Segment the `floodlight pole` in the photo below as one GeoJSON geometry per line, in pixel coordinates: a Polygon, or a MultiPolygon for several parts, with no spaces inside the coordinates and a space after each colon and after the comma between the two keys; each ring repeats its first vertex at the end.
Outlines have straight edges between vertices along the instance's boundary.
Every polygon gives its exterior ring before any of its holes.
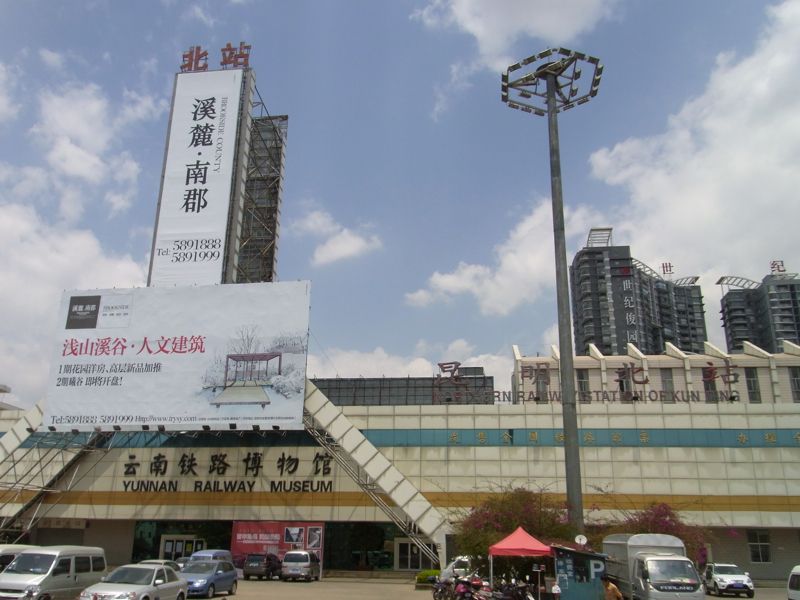
{"type": "Polygon", "coordinates": [[[603,69],[598,58],[563,48],[550,48],[510,66],[501,76],[501,100],[510,107],[534,115],[548,117],[550,167],[555,259],[557,306],[560,354],[559,359],[565,461],[565,475],[568,519],[573,528],[581,534],[584,530],[579,431],[577,419],[577,405],[567,262],[557,113],[586,103],[597,94],[603,69]],[[591,78],[584,77],[582,81],[589,82],[588,89],[580,90],[581,65],[594,69],[591,78]],[[516,73],[524,68],[533,70],[524,75],[516,73]]]}
{"type": "Polygon", "coordinates": [[[552,207],[556,278],[556,291],[560,355],[559,359],[560,367],[563,427],[564,432],[565,472],[568,520],[571,525],[581,534],[584,530],[581,467],[580,460],[574,370],[571,315],[570,310],[563,202],[556,100],[557,79],[554,73],[546,73],[546,79],[552,207]]]}

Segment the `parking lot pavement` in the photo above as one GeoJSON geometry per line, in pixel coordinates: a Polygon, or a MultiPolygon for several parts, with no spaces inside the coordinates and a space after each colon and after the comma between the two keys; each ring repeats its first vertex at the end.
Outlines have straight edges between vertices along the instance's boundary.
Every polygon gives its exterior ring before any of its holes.
{"type": "MultiPolygon", "coordinates": [[[[328,600],[422,600],[431,599],[431,592],[427,590],[414,590],[414,583],[389,580],[329,578],[316,582],[288,582],[278,581],[240,580],[236,600],[263,600],[266,596],[271,600],[303,600],[317,598],[328,600]]],[[[754,600],[786,600],[786,587],[757,587],[754,600]]],[[[717,600],[717,596],[706,596],[707,600],[717,600]]],[[[724,598],[735,598],[735,596],[724,596],[724,598]]]]}
{"type": "MultiPolygon", "coordinates": [[[[236,596],[236,600],[262,600],[267,597],[271,600],[303,600],[317,598],[328,600],[422,600],[431,599],[431,592],[427,590],[414,590],[414,583],[379,580],[360,580],[336,578],[328,578],[315,582],[288,582],[278,581],[240,580],[236,596]]],[[[224,598],[223,594],[217,598],[224,598]]]]}

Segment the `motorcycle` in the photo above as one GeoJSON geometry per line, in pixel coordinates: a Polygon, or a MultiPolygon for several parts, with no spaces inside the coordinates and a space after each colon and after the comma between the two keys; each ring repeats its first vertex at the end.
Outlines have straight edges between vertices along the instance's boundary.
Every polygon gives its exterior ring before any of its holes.
{"type": "Polygon", "coordinates": [[[502,582],[494,593],[494,600],[535,600],[532,589],[530,588],[529,584],[523,581],[516,581],[513,579],[509,582],[502,582]]]}
{"type": "Polygon", "coordinates": [[[456,579],[453,598],[456,600],[473,600],[474,595],[474,591],[471,578],[465,577],[460,577],[456,579]]]}
{"type": "Polygon", "coordinates": [[[432,590],[433,600],[447,600],[450,595],[450,587],[449,582],[440,580],[437,576],[432,576],[427,579],[432,585],[432,590]]]}

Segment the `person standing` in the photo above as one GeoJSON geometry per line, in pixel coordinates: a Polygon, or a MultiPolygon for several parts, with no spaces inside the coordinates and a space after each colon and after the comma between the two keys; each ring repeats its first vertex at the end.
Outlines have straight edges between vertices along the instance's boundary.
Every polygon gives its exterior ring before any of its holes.
{"type": "Polygon", "coordinates": [[[606,575],[602,575],[601,580],[604,590],[604,596],[605,600],[623,600],[623,596],[618,588],[606,575]]]}
{"type": "Polygon", "coordinates": [[[560,600],[561,589],[556,579],[553,584],[551,588],[552,599],[555,600],[560,600]]]}

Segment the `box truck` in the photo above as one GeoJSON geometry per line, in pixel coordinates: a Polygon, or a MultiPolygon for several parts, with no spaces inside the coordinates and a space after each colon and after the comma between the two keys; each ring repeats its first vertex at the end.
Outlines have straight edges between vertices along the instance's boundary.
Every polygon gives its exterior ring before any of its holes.
{"type": "Polygon", "coordinates": [[[606,564],[606,574],[617,586],[627,600],[703,600],[705,595],[701,583],[701,578],[691,560],[687,558],[684,544],[679,538],[665,534],[613,534],[603,539],[602,546],[603,553],[607,555],[606,564]]]}

